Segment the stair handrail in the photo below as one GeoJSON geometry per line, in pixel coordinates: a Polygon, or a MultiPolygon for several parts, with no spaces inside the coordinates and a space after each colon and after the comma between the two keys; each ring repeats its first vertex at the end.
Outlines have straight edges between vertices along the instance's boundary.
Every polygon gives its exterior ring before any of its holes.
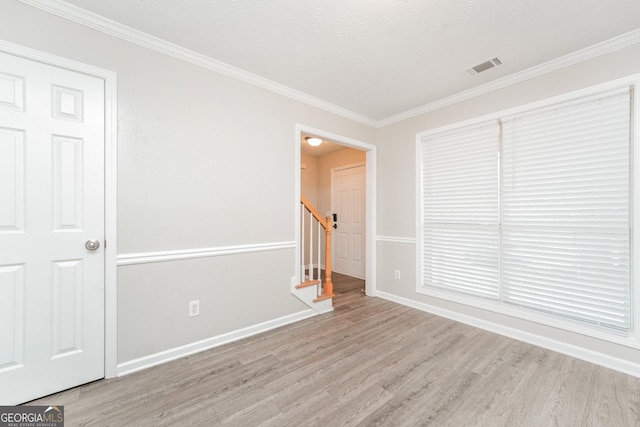
{"type": "Polygon", "coordinates": [[[331,216],[327,216],[323,219],[319,213],[304,196],[300,195],[301,204],[308,210],[324,229],[325,235],[325,279],[322,288],[323,291],[320,299],[329,298],[333,297],[333,285],[331,277],[331,234],[333,230],[333,222],[331,216]]]}
{"type": "Polygon", "coordinates": [[[327,216],[325,220],[319,213],[304,196],[301,196],[301,202],[310,213],[315,217],[325,230],[331,229],[332,225],[328,224],[332,221],[330,216],[327,216]]]}

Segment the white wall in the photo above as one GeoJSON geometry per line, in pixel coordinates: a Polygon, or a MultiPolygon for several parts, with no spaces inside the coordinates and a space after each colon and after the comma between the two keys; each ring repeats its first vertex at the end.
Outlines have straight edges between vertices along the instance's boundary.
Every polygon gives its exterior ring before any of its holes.
{"type": "Polygon", "coordinates": [[[301,154],[301,164],[305,164],[305,168],[301,170],[301,195],[305,197],[315,208],[318,204],[318,157],[309,155],[301,154]]]}
{"type": "MultiPolygon", "coordinates": [[[[299,123],[371,143],[375,143],[375,129],[298,102],[54,16],[13,0],[3,0],[0,16],[0,39],[114,71],[118,73],[118,255],[294,241],[294,208],[298,202],[294,190],[295,124],[299,123]]],[[[304,310],[305,306],[290,294],[290,279],[294,274],[294,248],[265,252],[239,254],[189,260],[122,266],[118,267],[118,363],[122,363],[304,310]],[[187,314],[188,300],[200,299],[201,317],[188,319],[187,314]]]]}
{"type": "Polygon", "coordinates": [[[421,304],[429,304],[437,310],[446,310],[458,316],[469,316],[477,325],[484,321],[514,328],[522,332],[558,341],[569,346],[576,346],[585,354],[593,352],[603,355],[615,364],[614,358],[620,358],[623,364],[635,364],[636,373],[640,374],[640,351],[576,334],[434,298],[416,293],[416,247],[410,240],[416,238],[415,151],[415,141],[416,133],[506,109],[630,75],[640,72],[640,45],[636,45],[543,76],[410,119],[379,129],[377,142],[378,158],[377,197],[377,227],[378,235],[391,238],[380,238],[377,243],[377,290],[421,304]],[[401,270],[401,280],[394,279],[394,270],[401,270]]]}

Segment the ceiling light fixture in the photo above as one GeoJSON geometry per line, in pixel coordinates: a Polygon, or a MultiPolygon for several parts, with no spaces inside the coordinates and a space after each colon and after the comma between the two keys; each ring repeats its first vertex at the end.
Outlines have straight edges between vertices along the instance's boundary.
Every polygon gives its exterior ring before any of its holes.
{"type": "Polygon", "coordinates": [[[322,142],[322,139],[314,137],[305,137],[305,139],[309,145],[315,147],[319,146],[322,142]]]}

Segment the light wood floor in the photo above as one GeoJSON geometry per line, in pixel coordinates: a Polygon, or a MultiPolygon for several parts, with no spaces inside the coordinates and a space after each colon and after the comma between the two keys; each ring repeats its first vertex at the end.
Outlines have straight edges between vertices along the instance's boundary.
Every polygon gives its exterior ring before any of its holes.
{"type": "Polygon", "coordinates": [[[117,379],[100,381],[54,395],[31,403],[65,405],[66,425],[131,426],[169,425],[174,426],[335,426],[350,425],[373,426],[585,426],[640,426],[640,379],[383,300],[364,296],[362,281],[336,274],[336,311],[117,379]]]}

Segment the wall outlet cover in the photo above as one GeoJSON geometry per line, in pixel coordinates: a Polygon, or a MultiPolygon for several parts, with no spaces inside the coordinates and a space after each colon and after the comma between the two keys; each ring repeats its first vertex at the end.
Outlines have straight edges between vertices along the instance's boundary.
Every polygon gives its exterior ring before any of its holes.
{"type": "Polygon", "coordinates": [[[194,300],[196,301],[190,301],[189,304],[189,317],[192,317],[199,316],[199,300],[194,300]]]}

